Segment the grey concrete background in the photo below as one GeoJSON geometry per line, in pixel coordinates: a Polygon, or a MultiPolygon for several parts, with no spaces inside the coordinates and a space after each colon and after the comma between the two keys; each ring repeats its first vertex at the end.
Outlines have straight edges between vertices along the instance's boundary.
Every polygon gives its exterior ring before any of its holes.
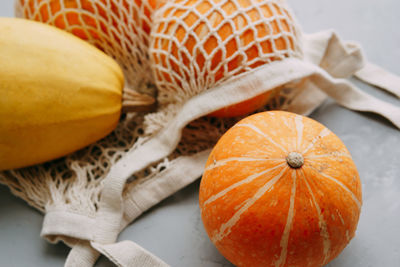
{"type": "MultiPolygon", "coordinates": [[[[338,135],[348,147],[359,170],[363,186],[363,208],[356,236],[340,256],[327,266],[331,267],[400,267],[400,131],[396,130],[389,122],[375,115],[353,112],[340,107],[330,100],[310,116],[324,124],[338,135]]],[[[334,1],[324,0],[289,0],[305,32],[312,32],[333,28],[345,39],[355,40],[361,43],[370,60],[400,75],[400,2],[396,0],[338,0],[334,1]]],[[[211,267],[231,266],[218,252],[207,238],[201,222],[197,200],[199,182],[195,183],[167,199],[143,215],[120,235],[120,240],[132,240],[154,253],[172,266],[211,267]]],[[[29,207],[21,200],[13,196],[6,187],[0,185],[0,266],[62,266],[69,250],[62,244],[50,245],[39,237],[42,220],[41,214],[29,207]]],[[[363,89],[381,98],[400,105],[400,101],[383,92],[355,81],[363,89]]],[[[0,16],[13,16],[13,0],[1,0],[0,5],[0,16]]],[[[113,266],[110,262],[102,258],[96,266],[113,266]]]]}

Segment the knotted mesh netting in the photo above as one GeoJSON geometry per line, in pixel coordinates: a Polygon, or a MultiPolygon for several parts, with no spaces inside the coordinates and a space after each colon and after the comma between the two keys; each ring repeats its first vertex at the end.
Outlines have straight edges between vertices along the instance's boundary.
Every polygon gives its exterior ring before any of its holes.
{"type": "Polygon", "coordinates": [[[218,86],[235,76],[249,72],[259,67],[269,63],[291,57],[302,58],[302,53],[299,29],[287,6],[282,1],[260,0],[207,0],[203,1],[183,0],[167,1],[163,7],[156,11],[151,39],[150,53],[154,75],[159,93],[158,101],[162,104],[169,104],[174,101],[181,102],[208,89],[218,86]]]}

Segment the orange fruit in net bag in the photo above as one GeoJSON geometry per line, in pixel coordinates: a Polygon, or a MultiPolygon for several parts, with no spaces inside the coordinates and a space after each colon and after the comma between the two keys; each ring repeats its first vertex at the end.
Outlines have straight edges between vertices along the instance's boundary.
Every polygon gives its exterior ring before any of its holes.
{"type": "Polygon", "coordinates": [[[202,219],[207,233],[220,252],[230,261],[237,266],[323,266],[337,256],[354,236],[359,218],[362,199],[361,185],[356,167],[346,147],[336,135],[319,123],[309,118],[282,111],[269,111],[250,116],[240,121],[223,135],[210,154],[201,183],[199,200],[202,219]]]}
{"type": "Polygon", "coordinates": [[[128,83],[134,88],[142,81],[139,77],[147,77],[149,70],[143,66],[148,59],[148,49],[151,18],[153,12],[157,5],[156,0],[135,0],[131,1],[127,0],[16,0],[16,12],[18,16],[52,25],[69,32],[87,41],[114,58],[123,68],[128,83]]]}
{"type": "Polygon", "coordinates": [[[279,89],[275,89],[249,99],[239,103],[227,106],[209,114],[209,116],[222,118],[240,116],[250,113],[262,107],[268,103],[273,97],[279,93],[279,89]]]}
{"type": "MultiPolygon", "coordinates": [[[[242,75],[263,65],[289,57],[297,56],[301,53],[297,43],[297,34],[292,17],[280,1],[262,0],[208,0],[204,1],[188,0],[176,0],[167,2],[165,6],[156,13],[152,32],[151,51],[151,57],[157,85],[158,85],[160,102],[167,102],[174,97],[179,101],[188,96],[192,96],[222,83],[237,75],[242,75]]],[[[251,112],[264,105],[270,98],[272,92],[268,92],[248,100],[246,104],[236,105],[215,112],[211,115],[223,117],[241,115],[251,112]]]]}
{"type": "Polygon", "coordinates": [[[121,42],[119,35],[129,35],[125,28],[133,21],[135,24],[131,30],[138,35],[139,28],[137,25],[140,25],[144,32],[149,34],[150,30],[150,17],[156,5],[156,0],[143,1],[139,0],[132,1],[122,0],[102,0],[98,1],[90,0],[17,0],[17,10],[23,17],[50,24],[62,29],[69,31],[75,35],[85,40],[94,39],[100,39],[102,35],[112,35],[117,42],[121,42]]]}

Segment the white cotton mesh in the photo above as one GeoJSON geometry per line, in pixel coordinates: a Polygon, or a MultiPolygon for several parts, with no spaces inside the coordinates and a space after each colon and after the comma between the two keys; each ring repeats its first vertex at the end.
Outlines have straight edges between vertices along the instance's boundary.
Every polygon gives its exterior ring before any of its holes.
{"type": "Polygon", "coordinates": [[[266,64],[286,58],[294,57],[301,58],[302,53],[299,30],[295,21],[284,1],[268,0],[206,0],[202,1],[182,0],[169,1],[162,7],[156,11],[153,19],[154,23],[151,34],[150,55],[158,92],[158,99],[161,105],[173,102],[182,102],[203,91],[224,83],[234,76],[243,75],[266,64]]]}
{"type": "Polygon", "coordinates": [[[85,40],[94,45],[116,60],[120,65],[124,72],[128,86],[140,92],[154,94],[154,90],[152,86],[148,86],[151,82],[151,73],[148,62],[148,51],[149,37],[151,22],[151,16],[155,7],[155,0],[72,0],[16,0],[16,15],[22,17],[46,23],[67,31],[85,40]]]}

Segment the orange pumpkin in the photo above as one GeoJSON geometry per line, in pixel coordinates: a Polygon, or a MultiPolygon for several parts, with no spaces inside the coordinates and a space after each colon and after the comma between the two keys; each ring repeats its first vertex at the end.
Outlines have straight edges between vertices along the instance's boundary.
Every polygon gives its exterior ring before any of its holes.
{"type": "Polygon", "coordinates": [[[220,252],[230,261],[237,266],[323,266],[337,256],[354,236],[359,217],[362,200],[360,180],[356,168],[347,149],[337,136],[319,123],[309,118],[282,111],[271,111],[256,114],[243,119],[224,134],[210,154],[201,183],[199,200],[202,218],[207,233],[220,252]]]}
{"type": "MultiPolygon", "coordinates": [[[[243,74],[270,62],[293,56],[298,51],[294,21],[286,8],[276,1],[252,0],[230,0],[226,1],[220,0],[201,1],[197,0],[175,0],[167,2],[163,9],[155,17],[155,24],[152,31],[151,56],[154,63],[155,75],[159,91],[159,96],[179,94],[192,96],[202,91],[218,85],[232,77],[243,74]]],[[[273,94],[269,91],[246,101],[217,111],[210,115],[218,117],[229,117],[247,114],[265,105],[273,94]]]]}

